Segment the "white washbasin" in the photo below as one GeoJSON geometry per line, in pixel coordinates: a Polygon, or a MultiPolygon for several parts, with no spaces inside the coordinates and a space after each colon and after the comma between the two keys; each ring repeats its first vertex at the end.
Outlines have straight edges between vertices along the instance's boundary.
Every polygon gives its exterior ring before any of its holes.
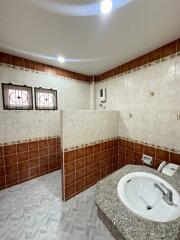
{"type": "Polygon", "coordinates": [[[157,176],[149,173],[143,172],[134,172],[128,174],[121,178],[119,182],[117,187],[118,195],[122,202],[132,211],[142,217],[146,219],[158,222],[167,222],[175,220],[180,217],[180,197],[177,191],[168,183],[164,180],[157,176]],[[168,205],[163,198],[163,193],[153,185],[156,183],[160,186],[163,186],[160,184],[164,184],[164,186],[171,190],[173,194],[173,205],[168,205]]]}

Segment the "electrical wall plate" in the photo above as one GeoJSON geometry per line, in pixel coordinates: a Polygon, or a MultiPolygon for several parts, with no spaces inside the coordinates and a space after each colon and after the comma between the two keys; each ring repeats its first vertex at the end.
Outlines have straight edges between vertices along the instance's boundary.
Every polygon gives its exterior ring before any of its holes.
{"type": "Polygon", "coordinates": [[[100,102],[102,103],[106,102],[106,96],[107,92],[106,94],[106,88],[102,88],[101,90],[100,88],[100,102]]]}

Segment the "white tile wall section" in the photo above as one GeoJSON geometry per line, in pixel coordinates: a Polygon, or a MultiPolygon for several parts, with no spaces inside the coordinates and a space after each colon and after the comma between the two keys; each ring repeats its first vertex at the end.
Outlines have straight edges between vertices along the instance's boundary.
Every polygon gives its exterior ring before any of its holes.
{"type": "Polygon", "coordinates": [[[99,89],[106,86],[107,92],[107,101],[104,105],[107,110],[115,110],[119,111],[119,136],[121,136],[161,146],[180,150],[180,120],[177,120],[177,115],[180,114],[180,55],[160,62],[132,72],[96,84],[96,109],[102,109],[99,105],[99,89]],[[155,96],[151,96],[151,94],[155,94],[155,96]]]}
{"type": "Polygon", "coordinates": [[[113,138],[118,136],[119,111],[110,111],[78,110],[63,110],[61,116],[62,116],[63,132],[63,149],[67,148],[74,147],[85,144],[90,144],[96,141],[104,140],[109,138],[113,138]]]}
{"type": "Polygon", "coordinates": [[[3,110],[2,93],[1,84],[0,85],[0,144],[13,142],[16,141],[23,141],[28,139],[48,137],[54,136],[60,134],[60,109],[90,109],[90,86],[89,84],[65,78],[60,77],[53,75],[49,75],[42,73],[38,73],[31,71],[26,71],[21,69],[6,67],[8,66],[0,66],[0,83],[13,83],[15,84],[26,85],[34,87],[40,87],[58,89],[58,111],[38,111],[34,110],[30,111],[11,111],[3,110]]]}
{"type": "Polygon", "coordinates": [[[91,110],[95,110],[95,98],[96,100],[95,95],[95,82],[92,82],[90,86],[90,108],[91,110]]]}
{"type": "Polygon", "coordinates": [[[107,101],[104,105],[106,111],[72,111],[74,119],[71,123],[74,126],[68,126],[77,134],[68,133],[67,146],[83,144],[118,135],[160,146],[180,150],[180,120],[176,119],[180,112],[180,96],[179,92],[180,86],[180,56],[175,57],[124,75],[95,84],[94,87],[88,84],[52,75],[30,71],[21,70],[4,66],[0,66],[0,82],[12,83],[37,87],[53,88],[58,90],[58,111],[4,111],[2,105],[2,91],[0,85],[0,143],[7,143],[15,141],[23,141],[28,139],[59,135],[61,131],[60,126],[60,109],[67,109],[80,110],[93,109],[94,102],[93,99],[95,89],[95,106],[97,110],[103,110],[99,105],[99,90],[104,86],[107,90],[107,101]],[[119,133],[117,134],[117,117],[119,120],[119,133]],[[112,111],[119,111],[119,118],[118,113],[112,111]],[[155,93],[155,97],[150,95],[155,93]],[[115,113],[114,121],[112,119],[115,113]],[[87,130],[88,134],[85,134],[87,130]]]}
{"type": "Polygon", "coordinates": [[[7,111],[5,112],[1,112],[0,123],[0,142],[1,144],[14,142],[19,141],[24,141],[30,139],[42,138],[55,136],[60,135],[59,120],[59,111],[57,112],[54,111],[50,113],[51,112],[47,112],[23,111],[7,111]]]}

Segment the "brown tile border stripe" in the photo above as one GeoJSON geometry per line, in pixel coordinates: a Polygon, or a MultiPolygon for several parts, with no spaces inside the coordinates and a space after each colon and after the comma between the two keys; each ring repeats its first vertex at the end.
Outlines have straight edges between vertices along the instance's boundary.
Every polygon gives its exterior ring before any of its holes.
{"type": "Polygon", "coordinates": [[[4,52],[0,52],[0,62],[6,64],[23,68],[29,69],[35,71],[53,74],[64,77],[70,78],[81,81],[90,83],[94,81],[97,82],[122,74],[151,63],[160,60],[177,53],[180,52],[180,39],[171,42],[142,56],[136,58],[132,60],[117,67],[107,71],[99,75],[95,76],[89,76],[66,70],[55,67],[34,61],[15,56],[8,54],[4,52]]]}
{"type": "Polygon", "coordinates": [[[46,141],[46,140],[48,141],[50,139],[57,139],[57,143],[60,144],[61,144],[61,137],[57,135],[53,135],[55,136],[41,137],[33,138],[22,140],[17,141],[7,142],[0,143],[0,148],[1,146],[10,145],[24,143],[36,141],[43,141],[41,140],[46,141]]]}
{"type": "Polygon", "coordinates": [[[107,142],[111,141],[112,140],[118,139],[120,137],[116,136],[112,138],[102,139],[104,140],[100,139],[96,141],[92,142],[90,142],[85,144],[81,144],[65,148],[64,147],[64,152],[77,149],[84,147],[86,147],[100,143],[107,142]]]}
{"type": "Polygon", "coordinates": [[[22,68],[29,69],[35,71],[42,72],[50,74],[54,74],[58,76],[70,78],[77,80],[79,80],[85,82],[92,82],[92,77],[74,72],[66,70],[51,66],[45,64],[30,60],[15,56],[2,52],[0,52],[0,62],[6,64],[19,67],[22,68]]]}
{"type": "Polygon", "coordinates": [[[54,137],[52,138],[48,138],[11,144],[7,145],[0,145],[0,190],[10,187],[31,179],[57,170],[61,168],[61,144],[60,137],[54,137]]]}
{"type": "Polygon", "coordinates": [[[179,52],[180,52],[180,39],[178,39],[174,41],[167,44],[144,55],[134,59],[115,68],[107,71],[95,77],[95,81],[97,82],[102,81],[109,78],[128,72],[137,68],[139,68],[147,64],[149,64],[156,61],[161,60],[179,52]]]}

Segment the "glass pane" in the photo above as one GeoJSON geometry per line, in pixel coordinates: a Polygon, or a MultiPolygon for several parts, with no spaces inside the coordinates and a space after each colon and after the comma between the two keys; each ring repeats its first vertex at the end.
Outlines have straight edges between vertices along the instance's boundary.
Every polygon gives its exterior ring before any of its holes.
{"type": "Polygon", "coordinates": [[[29,110],[33,109],[32,94],[32,88],[27,86],[16,85],[12,84],[8,84],[2,83],[3,95],[3,105],[4,109],[9,110],[29,110]]]}
{"type": "Polygon", "coordinates": [[[18,107],[27,106],[29,105],[28,92],[29,91],[19,90],[10,89],[8,90],[9,104],[11,106],[16,106],[18,107]]]}
{"type": "Polygon", "coordinates": [[[36,109],[41,110],[57,110],[57,91],[52,89],[35,88],[36,97],[35,98],[36,109]]]}
{"type": "Polygon", "coordinates": [[[45,108],[49,107],[53,107],[53,94],[45,92],[43,93],[38,93],[38,106],[41,107],[47,107],[45,108]]]}

